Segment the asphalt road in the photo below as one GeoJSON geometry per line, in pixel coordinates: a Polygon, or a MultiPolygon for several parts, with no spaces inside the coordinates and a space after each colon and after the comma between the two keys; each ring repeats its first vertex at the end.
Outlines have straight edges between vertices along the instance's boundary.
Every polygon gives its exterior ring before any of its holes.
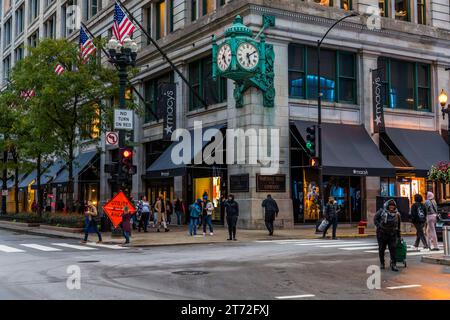
{"type": "MultiPolygon", "coordinates": [[[[367,285],[367,267],[378,264],[378,257],[374,251],[375,239],[326,241],[313,240],[242,243],[238,241],[224,244],[170,246],[142,248],[132,248],[84,246],[74,240],[51,238],[21,234],[0,230],[0,299],[228,299],[430,299],[450,299],[450,267],[420,263],[421,252],[408,255],[408,268],[400,268],[401,272],[381,271],[381,289],[369,289],[367,285]],[[77,283],[73,280],[77,273],[73,270],[80,271],[80,289],[68,289],[67,283],[69,278],[69,287],[77,283]]],[[[407,239],[408,243],[412,244],[412,239],[407,239]]]]}

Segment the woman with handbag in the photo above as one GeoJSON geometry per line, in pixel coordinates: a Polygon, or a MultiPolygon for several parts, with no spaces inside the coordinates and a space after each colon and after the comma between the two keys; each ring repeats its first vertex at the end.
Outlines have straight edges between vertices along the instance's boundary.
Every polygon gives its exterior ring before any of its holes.
{"type": "Polygon", "coordinates": [[[101,234],[98,229],[97,224],[98,223],[96,217],[98,216],[97,209],[93,204],[89,201],[86,207],[85,214],[85,235],[84,240],[80,242],[86,244],[88,239],[88,236],[90,232],[94,232],[96,233],[98,237],[98,242],[96,243],[100,243],[102,242],[102,238],[101,234]]]}
{"type": "Polygon", "coordinates": [[[324,227],[322,238],[325,238],[328,230],[331,225],[332,227],[332,240],[336,239],[336,231],[338,223],[338,215],[339,209],[334,197],[328,197],[328,202],[325,207],[324,213],[324,217],[328,222],[328,224],[324,227]]]}

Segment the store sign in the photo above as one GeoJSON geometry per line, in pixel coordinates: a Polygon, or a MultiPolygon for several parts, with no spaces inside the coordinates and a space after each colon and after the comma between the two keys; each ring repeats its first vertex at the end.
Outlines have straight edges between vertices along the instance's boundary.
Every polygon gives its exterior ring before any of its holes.
{"type": "Polygon", "coordinates": [[[353,169],[353,174],[355,175],[364,176],[368,176],[369,173],[367,169],[353,169]]]}
{"type": "Polygon", "coordinates": [[[128,199],[124,193],[121,190],[113,199],[103,206],[103,209],[109,218],[114,227],[117,228],[122,220],[122,216],[124,207],[127,206],[131,214],[135,214],[136,210],[132,204],[128,199]]]}
{"type": "Polygon", "coordinates": [[[172,83],[164,83],[159,86],[158,105],[158,109],[160,110],[163,120],[163,141],[171,141],[172,134],[176,128],[176,84],[172,83]]]}
{"type": "Polygon", "coordinates": [[[133,130],[133,110],[121,109],[115,109],[114,112],[114,129],[117,130],[133,130]]]}
{"type": "Polygon", "coordinates": [[[384,112],[383,107],[383,103],[385,100],[385,88],[383,84],[381,79],[382,73],[382,69],[376,69],[372,71],[372,86],[373,106],[374,132],[377,133],[385,132],[384,112]]]}
{"type": "Polygon", "coordinates": [[[243,174],[241,175],[230,175],[230,191],[231,193],[242,192],[249,192],[249,174],[243,174]]]}
{"type": "Polygon", "coordinates": [[[282,174],[276,175],[261,175],[257,174],[256,177],[256,191],[259,192],[286,192],[286,175],[282,174]]]}
{"type": "Polygon", "coordinates": [[[2,196],[8,196],[8,190],[6,189],[4,190],[2,190],[2,196]]]}

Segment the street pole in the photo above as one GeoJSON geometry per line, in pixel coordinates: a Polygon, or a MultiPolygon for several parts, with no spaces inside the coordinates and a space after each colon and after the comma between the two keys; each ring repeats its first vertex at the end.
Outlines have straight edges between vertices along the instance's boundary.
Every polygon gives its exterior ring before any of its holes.
{"type": "Polygon", "coordinates": [[[323,213],[324,199],[323,167],[322,150],[322,108],[321,104],[322,100],[321,84],[320,59],[320,48],[323,41],[331,30],[339,23],[345,19],[359,15],[353,12],[349,15],[345,16],[338,20],[329,28],[321,39],[317,43],[317,94],[318,116],[317,121],[318,143],[318,155],[319,183],[320,203],[319,207],[320,209],[320,213],[323,213]]]}
{"type": "Polygon", "coordinates": [[[3,152],[3,164],[2,183],[2,204],[1,211],[3,215],[6,215],[7,213],[7,196],[3,194],[4,190],[7,190],[7,167],[6,169],[8,153],[6,146],[3,152]]]}

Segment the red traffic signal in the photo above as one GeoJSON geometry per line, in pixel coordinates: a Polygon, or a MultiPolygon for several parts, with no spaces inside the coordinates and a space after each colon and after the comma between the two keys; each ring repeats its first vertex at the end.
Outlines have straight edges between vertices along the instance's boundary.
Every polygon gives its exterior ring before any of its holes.
{"type": "Polygon", "coordinates": [[[131,149],[123,149],[122,152],[122,159],[128,159],[132,158],[133,152],[131,149]]]}

